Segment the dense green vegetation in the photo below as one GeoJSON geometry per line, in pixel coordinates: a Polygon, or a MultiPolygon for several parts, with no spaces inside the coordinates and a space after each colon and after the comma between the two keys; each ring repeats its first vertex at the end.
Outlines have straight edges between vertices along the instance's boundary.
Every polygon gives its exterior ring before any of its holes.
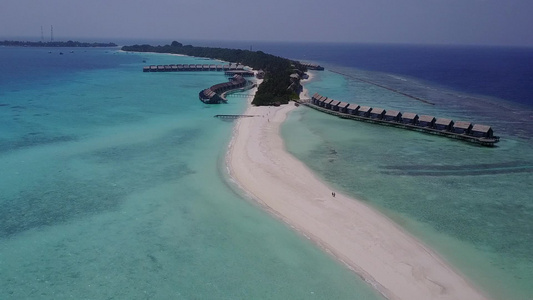
{"type": "Polygon", "coordinates": [[[125,51],[166,53],[181,54],[191,56],[217,59],[229,62],[238,63],[251,67],[256,70],[263,70],[265,73],[264,81],[260,86],[251,104],[258,105],[269,105],[277,103],[286,104],[291,99],[298,98],[299,83],[295,84],[291,80],[290,75],[294,73],[302,74],[306,69],[300,63],[259,51],[253,51],[237,49],[202,47],[196,47],[189,45],[183,45],[175,41],[169,45],[161,46],[141,45],[125,46],[121,49],[125,51]]]}
{"type": "Polygon", "coordinates": [[[44,42],[38,41],[40,42],[20,41],[10,41],[6,40],[4,41],[0,41],[0,46],[8,46],[31,47],[117,47],[116,43],[98,43],[96,42],[92,43],[73,41],[70,40],[66,42],[56,41],[44,42]]]}

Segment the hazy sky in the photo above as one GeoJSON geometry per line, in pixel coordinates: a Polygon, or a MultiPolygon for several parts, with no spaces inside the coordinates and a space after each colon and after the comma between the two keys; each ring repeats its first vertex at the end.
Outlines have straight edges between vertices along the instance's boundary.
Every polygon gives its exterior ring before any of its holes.
{"type": "Polygon", "coordinates": [[[0,0],[0,39],[11,37],[34,37],[38,40],[43,25],[46,39],[50,39],[50,24],[54,27],[55,41],[68,39],[110,41],[115,38],[134,39],[207,40],[326,41],[344,42],[452,44],[516,45],[533,46],[533,0],[329,0],[325,1],[299,0],[150,0],[0,0]]]}

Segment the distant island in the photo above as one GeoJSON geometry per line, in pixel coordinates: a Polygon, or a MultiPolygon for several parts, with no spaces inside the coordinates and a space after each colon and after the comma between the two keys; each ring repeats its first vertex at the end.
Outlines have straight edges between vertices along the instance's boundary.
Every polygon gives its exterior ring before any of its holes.
{"type": "Polygon", "coordinates": [[[90,43],[86,42],[72,41],[70,40],[66,42],[58,41],[52,41],[46,42],[38,41],[40,42],[22,41],[11,41],[5,40],[0,42],[0,46],[6,46],[29,47],[117,47],[118,45],[114,43],[100,43],[96,42],[90,43]]]}
{"type": "Polygon", "coordinates": [[[141,45],[125,46],[121,48],[123,51],[138,52],[149,52],[179,54],[191,56],[208,58],[237,63],[248,66],[256,70],[262,70],[264,73],[264,81],[259,87],[251,104],[258,105],[286,104],[292,99],[299,99],[299,92],[301,91],[300,78],[307,72],[307,67],[299,62],[276,56],[259,51],[253,51],[237,49],[202,47],[197,47],[190,45],[184,45],[174,40],[170,45],[161,46],[141,45]]]}

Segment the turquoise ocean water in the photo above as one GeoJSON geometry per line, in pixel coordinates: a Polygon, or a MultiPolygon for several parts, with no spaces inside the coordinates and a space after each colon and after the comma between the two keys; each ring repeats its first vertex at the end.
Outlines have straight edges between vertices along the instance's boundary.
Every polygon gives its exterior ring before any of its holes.
{"type": "Polygon", "coordinates": [[[306,85],[311,94],[315,92],[342,101],[383,108],[469,121],[493,126],[496,135],[501,135],[501,141],[496,148],[482,147],[455,140],[398,129],[341,119],[302,107],[292,113],[282,129],[288,150],[334,187],[368,203],[382,211],[393,220],[431,246],[472,280],[497,299],[533,299],[533,190],[533,147],[531,123],[531,107],[489,96],[457,91],[407,76],[326,64],[326,71],[313,73],[316,77],[306,85]],[[428,104],[359,80],[375,82],[432,102],[428,104]]]}
{"type": "Polygon", "coordinates": [[[342,265],[240,195],[227,178],[224,159],[234,123],[218,120],[212,115],[241,113],[245,107],[246,98],[232,98],[228,105],[206,106],[197,99],[199,90],[226,79],[221,73],[212,72],[181,74],[175,73],[153,74],[141,73],[144,59],[150,64],[205,63],[201,59],[164,55],[123,53],[110,49],[51,49],[21,48],[0,48],[0,59],[3,67],[0,82],[0,299],[381,299],[372,289],[342,265]]]}
{"type": "MultiPolygon", "coordinates": [[[[212,115],[244,111],[246,98],[231,98],[229,105],[205,106],[196,98],[199,90],[226,79],[217,72],[148,74],[140,72],[144,64],[206,63],[201,59],[152,54],[129,54],[106,49],[52,49],[0,48],[0,163],[0,299],[225,299],[381,299],[364,282],[319,249],[242,197],[227,178],[223,160],[234,123],[217,120],[212,115]]],[[[432,247],[497,299],[532,299],[533,261],[532,181],[533,155],[531,107],[481,93],[473,94],[393,72],[368,71],[325,62],[327,72],[315,72],[315,80],[306,86],[312,91],[344,101],[491,125],[502,139],[496,148],[484,148],[449,139],[339,119],[302,107],[291,114],[282,131],[289,150],[333,186],[376,207],[432,247]],[[357,80],[361,78],[394,88],[435,103],[430,105],[357,80]]],[[[288,57],[319,60],[339,47],[326,47],[313,57],[302,45],[268,45],[263,50],[288,57]]],[[[527,104],[528,90],[524,88],[501,93],[527,104]]],[[[453,83],[453,71],[444,82],[453,83]]],[[[508,81],[527,77],[509,76],[508,81]]],[[[353,50],[339,48],[343,55],[353,50]]]]}

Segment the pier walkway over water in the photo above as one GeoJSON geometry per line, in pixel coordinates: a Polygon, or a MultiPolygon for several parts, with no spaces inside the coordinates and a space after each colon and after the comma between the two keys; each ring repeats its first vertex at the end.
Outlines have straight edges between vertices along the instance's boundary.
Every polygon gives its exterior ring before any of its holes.
{"type": "Polygon", "coordinates": [[[246,98],[252,98],[255,96],[252,94],[246,94],[234,93],[232,94],[228,94],[227,97],[246,98]]]}
{"type": "MultiPolygon", "coordinates": [[[[244,77],[250,77],[255,76],[254,72],[243,67],[245,66],[235,63],[223,64],[182,64],[160,65],[143,66],[143,72],[180,72],[203,71],[223,71],[226,76],[230,77],[229,82],[220,83],[212,86],[199,92],[199,99],[206,104],[218,104],[227,102],[226,96],[231,95],[232,92],[244,91],[255,86],[251,81],[245,79],[244,77]]],[[[234,97],[247,97],[249,96],[241,93],[234,97]]]]}
{"type": "Polygon", "coordinates": [[[250,71],[244,69],[244,66],[239,64],[230,64],[232,63],[223,65],[219,64],[182,64],[160,65],[152,65],[143,67],[143,72],[172,72],[195,71],[218,71],[231,72],[230,76],[237,75],[245,76],[253,76],[253,73],[250,75],[250,71]]]}
{"type": "Polygon", "coordinates": [[[235,119],[247,117],[257,117],[260,115],[223,115],[219,114],[214,116],[215,117],[223,119],[235,119]]]}
{"type": "Polygon", "coordinates": [[[415,113],[403,112],[375,108],[333,100],[315,93],[311,99],[304,99],[299,101],[301,104],[323,112],[343,118],[411,130],[457,139],[478,144],[484,146],[493,146],[499,141],[499,137],[493,135],[493,131],[491,127],[486,125],[474,124],[464,121],[460,121],[454,122],[453,120],[424,115],[419,115],[415,113]]]}

